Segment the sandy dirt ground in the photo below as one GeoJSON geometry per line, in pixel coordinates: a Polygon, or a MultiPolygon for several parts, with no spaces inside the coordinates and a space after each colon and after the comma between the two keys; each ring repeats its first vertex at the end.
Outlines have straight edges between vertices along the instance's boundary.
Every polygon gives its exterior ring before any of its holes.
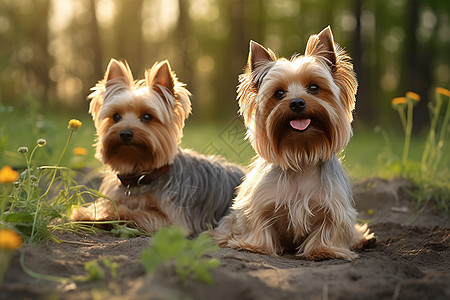
{"type": "Polygon", "coordinates": [[[370,248],[358,252],[360,257],[351,262],[340,260],[308,261],[289,255],[273,257],[228,249],[223,249],[210,255],[221,260],[220,266],[211,272],[215,283],[210,285],[190,279],[183,286],[178,278],[166,269],[160,269],[152,275],[146,275],[139,258],[142,250],[148,247],[151,237],[121,239],[108,234],[94,235],[86,233],[78,234],[63,233],[60,238],[68,242],[57,244],[49,240],[45,244],[24,247],[14,255],[0,288],[0,299],[216,299],[422,299],[450,299],[450,232],[448,216],[436,210],[431,201],[423,208],[417,208],[412,204],[408,191],[412,188],[408,182],[401,180],[386,181],[379,179],[371,179],[355,185],[355,201],[362,220],[370,221],[370,227],[377,237],[377,242],[370,248]],[[59,283],[31,277],[23,272],[19,263],[20,251],[24,252],[24,264],[34,272],[65,277],[81,276],[86,274],[84,267],[87,262],[106,258],[118,264],[117,279],[111,279],[109,272],[104,279],[96,282],[59,283]]]}

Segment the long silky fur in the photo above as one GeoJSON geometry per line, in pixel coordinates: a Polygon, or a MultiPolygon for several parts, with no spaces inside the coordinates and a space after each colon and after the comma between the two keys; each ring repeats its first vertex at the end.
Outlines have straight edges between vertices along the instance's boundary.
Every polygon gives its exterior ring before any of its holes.
{"type": "Polygon", "coordinates": [[[183,83],[179,82],[167,62],[156,64],[146,72],[146,80],[134,81],[129,66],[125,63],[112,60],[103,79],[93,89],[93,93],[89,96],[91,100],[90,109],[97,131],[98,136],[96,157],[107,166],[99,192],[110,199],[100,198],[91,205],[74,209],[70,218],[77,221],[120,220],[130,223],[149,233],[153,233],[163,226],[175,224],[185,227],[190,234],[196,234],[216,225],[228,211],[245,170],[220,158],[208,157],[178,147],[185,121],[191,111],[190,94],[183,83]],[[117,178],[117,174],[125,175],[138,174],[157,169],[170,164],[171,168],[167,173],[156,176],[150,184],[128,189],[131,194],[126,195],[127,187],[123,186],[117,178]],[[133,130],[135,146],[123,148],[120,139],[121,130],[133,130]],[[146,113],[150,112],[153,118],[149,123],[140,122],[141,108],[146,113]],[[113,122],[112,117],[117,111],[123,111],[120,122],[113,122]]]}
{"type": "Polygon", "coordinates": [[[105,174],[99,192],[114,200],[114,204],[106,199],[100,200],[96,203],[97,207],[91,206],[78,208],[74,215],[79,219],[91,218],[94,214],[96,220],[111,220],[124,219],[129,221],[139,228],[147,232],[153,233],[160,227],[170,224],[175,224],[186,228],[190,234],[196,234],[206,230],[210,227],[215,227],[221,218],[227,214],[235,194],[236,187],[240,184],[243,173],[242,168],[234,164],[229,163],[220,158],[212,158],[184,149],[178,149],[171,168],[169,172],[157,178],[150,184],[139,187],[130,187],[131,196],[125,197],[126,188],[118,182],[116,174],[107,170],[105,174]],[[154,211],[159,210],[158,214],[145,214],[145,207],[149,205],[149,201],[154,211]],[[115,204],[119,209],[119,215],[115,214],[115,204]]]}
{"type": "Polygon", "coordinates": [[[270,255],[278,255],[288,251],[296,251],[297,255],[310,259],[339,258],[351,260],[359,256],[351,250],[361,248],[372,236],[366,227],[357,224],[357,213],[353,206],[352,187],[336,155],[346,146],[352,134],[351,123],[357,85],[356,77],[348,55],[334,42],[330,28],[326,28],[320,34],[311,36],[304,56],[297,55],[288,60],[283,58],[275,60],[273,52],[251,41],[247,70],[239,77],[238,98],[241,112],[248,130],[248,136],[257,154],[243,182],[240,186],[230,214],[221,220],[213,235],[220,246],[253,251],[270,255]],[[288,101],[302,96],[307,104],[305,111],[315,123],[303,133],[291,133],[284,126],[292,115],[288,101]],[[307,93],[301,79],[318,83],[322,90],[321,97],[307,93]],[[273,92],[287,85],[286,99],[273,100],[273,92]],[[283,141],[291,143],[286,145],[283,141]]]}

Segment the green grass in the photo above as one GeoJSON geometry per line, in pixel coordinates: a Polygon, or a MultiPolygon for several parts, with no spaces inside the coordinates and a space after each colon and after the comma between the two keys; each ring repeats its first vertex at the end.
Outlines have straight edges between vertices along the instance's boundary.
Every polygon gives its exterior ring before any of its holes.
{"type": "MultiPolygon", "coordinates": [[[[387,178],[400,174],[395,174],[390,170],[389,166],[402,159],[402,155],[404,140],[404,135],[394,130],[384,129],[388,139],[383,138],[383,134],[379,131],[379,126],[375,128],[370,128],[356,125],[354,131],[354,135],[351,139],[344,152],[344,164],[352,178],[359,180],[374,176],[379,176],[387,178]]],[[[412,136],[409,154],[409,161],[416,162],[420,162],[425,145],[426,134],[416,136],[412,136]]],[[[443,155],[440,166],[441,170],[450,170],[450,146],[446,143],[443,150],[443,155]]]]}
{"type": "Polygon", "coordinates": [[[44,115],[41,115],[30,112],[0,106],[0,166],[8,165],[17,168],[23,168],[25,165],[22,155],[16,152],[19,147],[25,146],[31,149],[39,138],[44,138],[47,142],[45,150],[37,152],[34,159],[34,163],[38,165],[47,165],[56,163],[58,156],[61,152],[67,138],[67,131],[68,121],[73,118],[78,119],[84,124],[77,132],[72,141],[65,156],[63,158],[61,164],[67,167],[79,169],[83,167],[96,167],[101,165],[93,158],[95,151],[93,147],[95,130],[90,116],[86,113],[74,113],[67,110],[61,111],[52,111],[44,115]],[[87,149],[87,155],[83,156],[73,155],[73,148],[80,147],[87,149]]]}
{"type": "Polygon", "coordinates": [[[37,142],[28,146],[21,146],[17,152],[22,159],[23,168],[18,172],[11,170],[7,172],[10,176],[5,176],[4,168],[0,181],[0,228],[6,227],[13,228],[18,231],[26,242],[32,242],[41,241],[51,236],[50,231],[72,227],[66,227],[72,205],[80,205],[83,201],[83,196],[89,195],[92,199],[100,196],[97,191],[78,184],[74,178],[75,173],[70,167],[66,167],[61,164],[69,147],[70,142],[81,125],[79,121],[66,122],[69,126],[65,129],[66,135],[66,141],[62,144],[60,153],[55,157],[59,158],[51,163],[40,164],[35,158],[41,153],[48,155],[45,151],[47,144],[46,139],[39,138],[37,142]],[[60,220],[57,224],[50,225],[55,219],[60,220]]]}
{"type": "Polygon", "coordinates": [[[249,164],[255,155],[255,153],[248,140],[245,140],[245,127],[241,118],[231,119],[228,123],[218,124],[207,124],[191,122],[188,120],[184,129],[184,136],[181,145],[184,148],[188,148],[207,155],[220,155],[228,160],[245,166],[249,164]]]}
{"type": "MultiPolygon", "coordinates": [[[[25,113],[19,111],[7,112],[0,111],[0,166],[7,165],[15,167],[25,167],[23,156],[16,152],[19,147],[24,146],[31,148],[39,138],[44,138],[48,141],[46,147],[36,153],[35,163],[39,165],[46,165],[56,162],[57,156],[61,151],[67,137],[67,123],[70,118],[76,118],[82,121],[83,125],[74,136],[67,152],[62,161],[62,166],[78,169],[82,167],[96,168],[102,165],[94,158],[95,150],[93,146],[95,137],[95,129],[91,117],[86,113],[72,114],[66,111],[56,111],[45,115],[32,117],[25,113]],[[87,155],[83,156],[74,155],[72,150],[76,147],[81,147],[87,149],[87,155]]],[[[354,124],[354,134],[344,152],[344,165],[352,178],[358,180],[386,173],[386,166],[396,159],[401,159],[404,139],[402,134],[388,128],[384,129],[388,134],[389,141],[385,140],[381,133],[376,133],[373,128],[366,127],[360,124],[354,124]]],[[[237,117],[224,124],[206,124],[187,120],[181,145],[185,148],[189,148],[208,155],[220,155],[229,160],[244,165],[248,165],[255,154],[248,140],[244,140],[245,134],[245,128],[241,118],[237,117]]],[[[420,161],[425,145],[425,135],[412,137],[409,157],[410,161],[420,161]]],[[[443,151],[444,155],[441,162],[441,168],[450,169],[450,150],[448,144],[443,151]]]]}
{"type": "Polygon", "coordinates": [[[206,254],[218,251],[218,247],[205,231],[196,238],[191,240],[185,238],[187,233],[183,228],[172,225],[171,227],[161,229],[154,235],[149,247],[141,253],[141,261],[147,273],[152,273],[158,268],[162,266],[170,273],[172,272],[178,275],[185,286],[189,277],[193,277],[201,281],[209,284],[213,284],[213,279],[209,271],[219,266],[220,262],[214,258],[202,258],[206,254]]]}

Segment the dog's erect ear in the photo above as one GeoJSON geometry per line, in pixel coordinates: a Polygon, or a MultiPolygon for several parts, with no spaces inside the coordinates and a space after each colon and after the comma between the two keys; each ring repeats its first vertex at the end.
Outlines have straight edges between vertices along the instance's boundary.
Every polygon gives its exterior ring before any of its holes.
{"type": "Polygon", "coordinates": [[[245,122],[249,126],[256,109],[256,103],[255,98],[264,78],[277,59],[273,51],[264,47],[256,42],[250,41],[248,61],[245,72],[239,76],[239,81],[240,83],[237,90],[240,109],[240,113],[244,116],[245,122]]]}
{"type": "Polygon", "coordinates": [[[311,36],[308,41],[305,53],[306,56],[314,56],[322,58],[324,62],[328,65],[333,75],[334,80],[340,90],[340,98],[345,106],[347,117],[350,122],[353,120],[352,112],[355,106],[355,96],[358,84],[351,60],[347,53],[335,43],[330,26],[328,26],[319,33],[319,34],[311,36]]]}
{"type": "Polygon", "coordinates": [[[160,87],[166,87],[173,95],[174,93],[175,80],[174,76],[175,76],[171,70],[169,62],[166,60],[156,64],[147,72],[146,77],[147,83],[150,88],[155,90],[159,92],[163,92],[160,87]]]}
{"type": "Polygon", "coordinates": [[[106,70],[104,78],[107,86],[109,85],[108,82],[111,84],[117,82],[118,80],[122,80],[123,82],[129,86],[131,86],[133,79],[131,71],[127,63],[125,62],[123,63],[117,60],[113,59],[111,59],[106,70]]]}
{"type": "Polygon", "coordinates": [[[329,66],[332,72],[335,72],[337,58],[336,57],[336,49],[332,32],[330,25],[324,29],[317,35],[312,35],[309,39],[306,47],[305,56],[320,56],[324,58],[326,62],[329,66]]]}
{"type": "Polygon", "coordinates": [[[94,91],[87,97],[91,100],[89,111],[92,115],[97,127],[99,120],[99,113],[104,103],[107,102],[112,92],[116,92],[120,90],[127,90],[131,89],[133,82],[133,77],[130,68],[126,62],[121,62],[115,59],[111,59],[107,67],[104,77],[104,79],[99,81],[96,86],[90,89],[94,91]]]}
{"type": "Polygon", "coordinates": [[[253,88],[257,90],[260,88],[262,81],[266,75],[277,59],[276,56],[272,50],[264,48],[263,46],[253,41],[250,41],[250,47],[249,52],[248,61],[245,73],[249,75],[250,81],[247,83],[253,88]]]}
{"type": "Polygon", "coordinates": [[[267,63],[267,62],[271,62],[276,60],[276,57],[273,51],[269,49],[264,48],[263,46],[256,42],[252,41],[250,41],[250,46],[248,60],[248,67],[253,71],[259,67],[267,63]]]}

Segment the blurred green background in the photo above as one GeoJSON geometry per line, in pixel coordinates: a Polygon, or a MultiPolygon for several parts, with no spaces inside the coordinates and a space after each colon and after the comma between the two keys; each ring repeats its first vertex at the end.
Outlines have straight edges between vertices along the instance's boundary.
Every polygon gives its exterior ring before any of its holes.
{"type": "MultiPolygon", "coordinates": [[[[33,146],[38,138],[43,137],[48,141],[48,149],[37,154],[37,160],[48,163],[53,162],[63,146],[67,135],[67,121],[71,118],[81,119],[84,124],[74,138],[71,147],[82,147],[88,150],[87,155],[68,154],[65,162],[78,167],[100,165],[93,158],[94,127],[87,112],[89,90],[103,75],[110,58],[125,59],[130,65],[135,78],[143,78],[144,71],[158,61],[168,58],[173,69],[193,94],[193,113],[186,125],[183,145],[208,154],[219,154],[246,165],[254,154],[248,142],[243,141],[244,131],[241,118],[237,116],[236,90],[237,78],[246,63],[249,40],[253,39],[274,50],[280,56],[288,57],[295,53],[303,53],[308,37],[331,24],[336,41],[348,51],[353,59],[359,82],[355,120],[355,135],[345,153],[348,168],[353,177],[371,176],[389,146],[400,155],[403,141],[402,128],[396,111],[391,108],[391,99],[412,90],[423,97],[414,111],[414,134],[410,156],[420,158],[429,121],[428,103],[433,99],[435,86],[449,88],[450,70],[450,1],[446,0],[350,0],[135,0],[0,0],[0,165],[20,166],[22,158],[15,152],[18,146],[33,146]],[[389,141],[373,131],[376,126],[389,135],[389,141]]],[[[446,153],[442,162],[448,166],[450,156],[446,153]]]]}

